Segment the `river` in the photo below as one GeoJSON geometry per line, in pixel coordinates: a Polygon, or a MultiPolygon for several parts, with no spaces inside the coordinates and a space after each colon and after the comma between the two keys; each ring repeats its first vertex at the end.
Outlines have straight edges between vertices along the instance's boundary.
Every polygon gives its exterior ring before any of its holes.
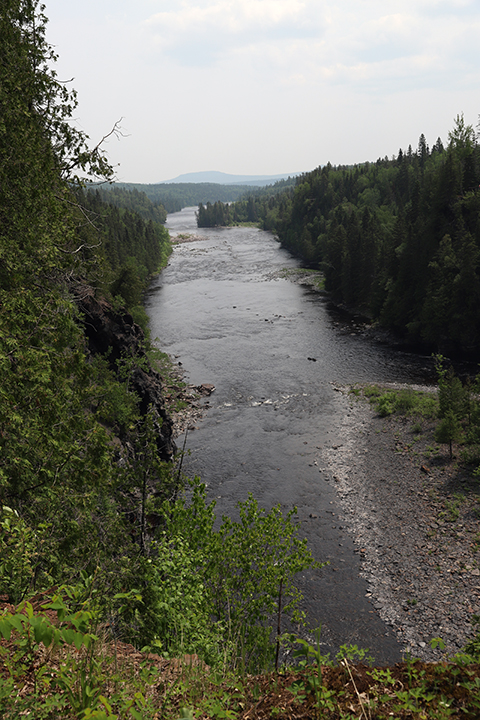
{"type": "Polygon", "coordinates": [[[216,389],[209,399],[210,407],[194,432],[189,432],[187,446],[190,453],[184,465],[190,475],[199,474],[208,487],[209,497],[216,499],[218,514],[235,515],[235,505],[251,492],[262,507],[269,508],[279,503],[286,509],[297,506],[301,528],[316,559],[331,563],[321,570],[307,573],[300,579],[308,619],[313,628],[322,625],[322,649],[334,653],[342,643],[368,647],[378,663],[399,661],[402,651],[392,630],[381,620],[367,596],[367,584],[360,576],[360,555],[343,517],[341,504],[326,473],[321,456],[323,447],[333,448],[340,442],[339,425],[344,413],[348,413],[348,402],[334,387],[357,382],[411,382],[424,381],[425,361],[374,343],[334,312],[325,297],[284,276],[300,265],[269,233],[253,228],[196,229],[194,207],[168,216],[167,225],[172,235],[191,232],[202,239],[176,245],[166,269],[153,282],[145,301],[153,335],[160,348],[181,362],[191,384],[212,383],[216,389]]]}

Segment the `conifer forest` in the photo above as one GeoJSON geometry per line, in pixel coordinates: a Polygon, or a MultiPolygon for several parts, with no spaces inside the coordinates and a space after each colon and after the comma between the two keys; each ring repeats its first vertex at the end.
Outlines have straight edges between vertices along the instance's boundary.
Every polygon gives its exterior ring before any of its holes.
{"type": "MultiPolygon", "coordinates": [[[[383,718],[382,704],[389,703],[387,717],[427,717],[414,709],[433,706],[438,718],[450,716],[442,687],[458,687],[458,717],[479,717],[478,637],[452,671],[438,679],[435,669],[415,675],[407,661],[397,685],[385,669],[370,677],[377,704],[368,715],[353,689],[342,707],[333,700],[345,696],[351,659],[365,660],[363,649],[344,647],[326,685],[325,663],[314,635],[306,635],[297,575],[323,567],[322,558],[313,558],[293,509],[261,508],[250,493],[237,507],[237,519],[218,517],[201,479],[184,477],[181,452],[175,443],[172,416],[185,384],[150,337],[143,297],[152,279],[167,263],[173,247],[165,224],[167,213],[198,204],[198,227],[249,223],[274,233],[285,248],[324,275],[326,291],[335,303],[356,311],[428,352],[480,359],[480,146],[476,129],[458,114],[447,139],[429,147],[425,138],[395,156],[353,166],[324,166],[266,188],[117,184],[103,141],[122,132],[116,123],[96,145],[74,123],[77,93],[57,76],[55,50],[47,41],[45,7],[37,0],[1,0],[0,19],[0,716],[6,720],[83,720],[295,717],[383,718]],[[180,679],[178,668],[186,657],[200,674],[180,679]],[[294,670],[280,668],[282,658],[298,656],[294,670]],[[132,665],[118,663],[122,647],[132,665]],[[406,682],[422,689],[407,695],[406,682]]],[[[465,388],[437,355],[441,402],[437,440],[450,448],[470,433],[480,463],[478,385],[465,388]]],[[[394,412],[391,396],[382,400],[385,417],[394,412]]]]}
{"type": "Polygon", "coordinates": [[[324,271],[326,289],[337,303],[360,312],[399,334],[410,343],[430,350],[478,358],[480,350],[480,255],[480,148],[476,131],[461,114],[456,116],[445,146],[439,137],[430,149],[423,133],[415,149],[399,150],[396,156],[353,166],[321,166],[297,179],[296,186],[283,192],[263,192],[228,205],[219,202],[198,207],[198,226],[228,225],[238,222],[259,222],[263,228],[275,232],[283,246],[299,256],[309,266],[324,271]]]}

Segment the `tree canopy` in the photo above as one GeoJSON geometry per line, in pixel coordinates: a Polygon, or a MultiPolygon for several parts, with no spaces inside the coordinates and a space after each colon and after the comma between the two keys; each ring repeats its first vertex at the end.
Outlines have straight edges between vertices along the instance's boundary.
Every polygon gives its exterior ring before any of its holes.
{"type": "MultiPolygon", "coordinates": [[[[271,617],[280,573],[287,589],[296,572],[314,564],[289,515],[284,521],[278,509],[265,514],[251,498],[245,506],[244,528],[225,520],[221,534],[213,528],[214,513],[198,480],[192,483],[192,503],[187,503],[181,494],[183,478],[174,465],[172,422],[165,408],[163,393],[167,378],[151,369],[148,340],[134,319],[147,279],[167,260],[170,244],[161,207],[138,192],[83,190],[84,177],[111,179],[112,170],[98,145],[90,150],[87,137],[71,125],[76,95],[58,80],[52,66],[55,56],[45,39],[46,18],[37,0],[4,0],[0,14],[0,594],[13,604],[55,585],[57,609],[68,595],[68,605],[95,608],[89,615],[107,623],[116,636],[167,653],[198,652],[212,662],[235,661],[237,645],[248,639],[252,668],[260,655],[271,659],[271,617]],[[248,529],[255,544],[259,595],[248,611],[253,569],[246,566],[241,539],[248,529]],[[227,559],[217,554],[222,542],[231,544],[227,559]],[[266,543],[270,549],[269,562],[263,562],[266,543]],[[232,626],[234,603],[241,607],[232,626]],[[222,605],[218,605],[218,587],[222,588],[222,605]]],[[[0,711],[17,711],[22,702],[14,691],[0,696],[0,711]]],[[[10,634],[7,620],[1,615],[0,632],[10,634]]],[[[37,638],[43,620],[35,620],[37,638]]]]}
{"type": "Polygon", "coordinates": [[[327,164],[299,177],[295,189],[267,197],[252,196],[247,207],[244,200],[223,208],[221,202],[199,212],[199,221],[210,211],[213,225],[247,214],[264,228],[275,232],[283,245],[312,266],[324,270],[327,288],[335,301],[363,313],[400,334],[409,341],[435,351],[468,355],[477,358],[480,353],[480,148],[474,128],[458,114],[445,147],[439,137],[431,149],[422,133],[416,151],[399,149],[398,156],[352,166],[334,166],[327,164]]]}

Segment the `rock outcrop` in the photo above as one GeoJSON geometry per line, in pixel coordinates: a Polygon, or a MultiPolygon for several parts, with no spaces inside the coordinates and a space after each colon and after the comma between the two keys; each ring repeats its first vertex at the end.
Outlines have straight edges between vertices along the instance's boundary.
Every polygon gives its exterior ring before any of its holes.
{"type": "Polygon", "coordinates": [[[118,362],[125,358],[134,358],[130,379],[132,390],[139,396],[139,410],[142,415],[146,415],[148,409],[152,407],[157,433],[157,445],[161,458],[168,461],[173,458],[176,448],[173,438],[173,425],[172,420],[166,410],[162,389],[162,377],[150,365],[144,349],[145,337],[142,329],[134,321],[131,315],[125,311],[116,311],[109,302],[102,298],[96,298],[92,287],[81,286],[74,289],[74,296],[83,320],[84,329],[88,350],[92,355],[101,354],[108,360],[110,367],[114,372],[118,372],[118,362]]]}

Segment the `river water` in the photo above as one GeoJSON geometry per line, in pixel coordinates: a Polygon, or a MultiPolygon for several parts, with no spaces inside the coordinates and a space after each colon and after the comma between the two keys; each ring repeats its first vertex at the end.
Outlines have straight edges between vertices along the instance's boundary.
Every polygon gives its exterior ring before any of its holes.
{"type": "Polygon", "coordinates": [[[302,530],[316,559],[331,563],[321,570],[305,573],[300,582],[311,627],[322,625],[323,650],[334,652],[344,643],[369,648],[377,663],[399,661],[402,650],[391,630],[382,621],[366,595],[369,590],[360,575],[360,555],[342,515],[341,504],[323,466],[321,451],[340,442],[338,430],[343,414],[348,412],[348,403],[334,386],[360,382],[423,382],[425,367],[420,358],[386,348],[369,340],[330,309],[326,298],[284,276],[300,264],[279,246],[272,234],[253,228],[196,229],[194,207],[168,216],[167,226],[172,235],[191,232],[202,239],[175,246],[168,266],[151,286],[146,303],[153,338],[157,338],[160,347],[181,362],[191,384],[211,383],[216,387],[203,420],[188,434],[187,447],[190,453],[184,465],[190,475],[200,475],[212,499],[216,499],[218,514],[235,515],[235,505],[251,492],[262,507],[269,508],[279,503],[287,510],[296,505],[302,530]]]}

